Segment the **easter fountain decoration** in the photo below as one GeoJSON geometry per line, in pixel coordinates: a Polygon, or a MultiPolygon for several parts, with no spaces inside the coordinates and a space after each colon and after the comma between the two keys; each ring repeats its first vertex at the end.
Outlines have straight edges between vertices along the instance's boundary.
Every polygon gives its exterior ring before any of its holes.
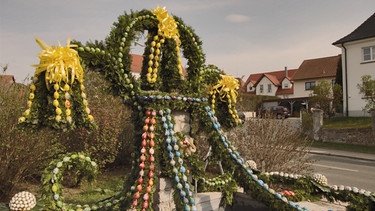
{"type": "Polygon", "coordinates": [[[44,205],[54,210],[158,210],[156,195],[159,179],[165,177],[173,181],[174,192],[173,199],[177,210],[197,210],[195,199],[196,187],[209,191],[222,191],[224,197],[223,204],[231,204],[233,195],[239,186],[254,198],[262,202],[274,210],[307,210],[270,188],[246,163],[225,134],[222,128],[230,128],[242,124],[235,107],[239,85],[235,78],[224,74],[217,68],[205,65],[205,59],[201,47],[202,43],[192,28],[184,23],[179,17],[169,15],[167,9],[158,7],[156,9],[133,12],[119,16],[105,42],[88,43],[84,45],[78,41],[68,42],[66,47],[58,46],[49,46],[37,38],[37,42],[43,50],[39,55],[40,60],[31,85],[27,109],[19,119],[20,125],[36,127],[43,126],[51,126],[57,129],[67,130],[82,127],[95,129],[95,122],[88,106],[83,83],[83,70],[81,63],[88,69],[100,72],[111,82],[114,93],[122,97],[124,103],[132,108],[132,120],[136,129],[132,146],[134,150],[132,170],[121,191],[111,197],[97,203],[88,205],[65,204],[62,195],[62,173],[69,167],[84,168],[90,175],[95,173],[96,165],[89,157],[81,153],[70,153],[51,163],[42,178],[44,205]],[[199,149],[199,137],[194,136],[198,130],[204,130],[209,142],[212,156],[223,161],[224,173],[211,181],[204,177],[203,161],[199,160],[194,152],[199,149]],[[130,69],[132,58],[130,53],[131,45],[138,34],[147,31],[143,59],[142,71],[139,80],[133,76],[130,69]],[[182,112],[190,116],[190,128],[186,131],[175,131],[174,112],[182,112]],[[181,55],[187,60],[187,67],[183,69],[181,55]],[[192,179],[199,185],[192,184],[192,179]]]}

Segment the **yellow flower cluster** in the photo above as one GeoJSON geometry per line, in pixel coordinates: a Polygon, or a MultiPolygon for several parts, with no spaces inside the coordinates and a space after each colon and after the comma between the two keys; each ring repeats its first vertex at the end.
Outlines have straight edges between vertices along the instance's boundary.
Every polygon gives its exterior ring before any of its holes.
{"type": "Polygon", "coordinates": [[[59,44],[57,47],[48,45],[42,41],[36,37],[36,41],[42,49],[42,52],[38,56],[40,60],[39,64],[33,66],[37,68],[35,74],[38,75],[45,71],[45,77],[47,88],[49,88],[50,84],[59,83],[63,81],[66,83],[73,83],[76,78],[81,84],[83,81],[83,69],[80,63],[78,52],[71,47],[76,47],[78,46],[70,44],[70,38],[67,42],[67,46],[63,47],[59,44]]]}

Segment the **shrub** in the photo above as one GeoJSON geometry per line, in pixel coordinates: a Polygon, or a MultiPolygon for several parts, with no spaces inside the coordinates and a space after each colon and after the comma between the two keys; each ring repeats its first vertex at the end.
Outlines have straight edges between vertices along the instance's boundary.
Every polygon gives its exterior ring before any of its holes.
{"type": "Polygon", "coordinates": [[[124,146],[130,144],[133,131],[129,125],[131,124],[130,119],[131,110],[123,104],[121,98],[112,95],[109,82],[105,80],[103,76],[98,73],[90,71],[85,73],[85,84],[87,96],[92,114],[98,127],[96,130],[89,131],[84,128],[80,128],[70,133],[69,140],[66,140],[64,145],[67,147],[68,152],[76,152],[83,151],[88,154],[90,154],[90,157],[97,162],[98,166],[103,169],[105,167],[109,164],[113,163],[117,156],[120,149],[127,150],[129,147],[124,146]]]}
{"type": "Polygon", "coordinates": [[[231,130],[228,134],[229,139],[235,142],[234,144],[242,156],[246,160],[253,160],[257,163],[258,169],[262,169],[264,171],[275,171],[302,174],[300,173],[311,171],[310,166],[305,164],[311,162],[306,156],[309,143],[303,136],[299,128],[296,128],[288,124],[287,121],[271,119],[250,119],[241,127],[231,130]]]}
{"type": "Polygon", "coordinates": [[[28,177],[37,175],[46,167],[47,162],[51,160],[54,156],[64,150],[59,140],[60,136],[53,131],[47,128],[36,131],[30,130],[24,130],[16,126],[18,118],[24,110],[27,92],[25,87],[17,84],[14,84],[8,88],[0,87],[0,141],[0,152],[0,201],[9,200],[9,197],[17,184],[24,181],[28,177]]]}

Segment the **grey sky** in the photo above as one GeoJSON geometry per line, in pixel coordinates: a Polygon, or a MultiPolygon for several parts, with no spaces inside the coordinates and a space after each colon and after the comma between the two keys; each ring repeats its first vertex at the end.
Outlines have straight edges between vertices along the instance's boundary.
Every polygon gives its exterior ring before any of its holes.
{"type": "Polygon", "coordinates": [[[330,44],[351,32],[375,12],[375,0],[264,0],[260,1],[250,0],[134,0],[0,0],[0,66],[8,65],[7,74],[12,74],[16,76],[16,81],[21,82],[28,76],[33,76],[34,70],[30,65],[38,63],[37,54],[41,51],[35,40],[36,36],[50,45],[57,45],[59,40],[64,46],[68,37],[84,42],[104,39],[109,33],[113,24],[119,15],[143,9],[154,9],[158,5],[165,8],[172,14],[181,17],[185,23],[193,27],[203,42],[203,50],[206,56],[207,64],[213,64],[222,69],[227,73],[237,77],[245,76],[245,80],[251,73],[281,70],[286,66],[291,69],[297,68],[303,60],[308,59],[336,55],[341,53],[340,49],[330,44]]]}

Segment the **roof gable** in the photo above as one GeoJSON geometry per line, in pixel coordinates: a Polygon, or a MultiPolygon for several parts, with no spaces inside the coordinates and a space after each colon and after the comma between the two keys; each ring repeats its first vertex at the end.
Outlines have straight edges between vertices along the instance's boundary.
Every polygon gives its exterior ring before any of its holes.
{"type": "Polygon", "coordinates": [[[281,84],[280,82],[275,75],[265,73],[263,76],[263,77],[267,77],[275,86],[279,86],[281,84]]]}
{"type": "Polygon", "coordinates": [[[333,43],[333,45],[342,44],[347,42],[365,39],[373,37],[375,37],[375,13],[371,16],[364,22],[352,32],[349,34],[333,43]]]}
{"type": "Polygon", "coordinates": [[[266,73],[268,78],[268,79],[274,83],[274,84],[278,84],[280,85],[284,79],[285,78],[291,79],[297,71],[297,69],[290,69],[288,70],[287,71],[287,76],[285,70],[276,71],[261,73],[251,74],[246,81],[244,85],[245,86],[247,86],[250,82],[254,85],[256,85],[266,73]]]}
{"type": "Polygon", "coordinates": [[[339,62],[340,62],[341,56],[342,55],[338,55],[336,56],[326,57],[314,59],[304,60],[292,78],[293,81],[298,80],[309,79],[318,78],[331,77],[335,77],[339,62]]]}

